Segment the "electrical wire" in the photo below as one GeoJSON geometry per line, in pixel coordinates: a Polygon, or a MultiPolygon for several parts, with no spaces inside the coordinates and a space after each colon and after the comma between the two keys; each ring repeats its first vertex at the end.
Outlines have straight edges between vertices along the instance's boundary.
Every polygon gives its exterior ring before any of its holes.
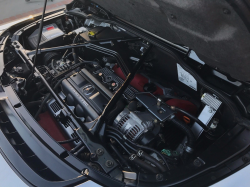
{"type": "Polygon", "coordinates": [[[60,144],[63,144],[70,143],[79,139],[79,137],[75,137],[77,138],[73,138],[68,140],[60,141],[56,141],[60,144]]]}
{"type": "Polygon", "coordinates": [[[162,160],[163,160],[166,165],[168,169],[169,170],[170,170],[169,166],[165,158],[161,153],[156,150],[155,149],[144,146],[137,144],[136,144],[128,139],[126,138],[124,138],[123,134],[121,132],[114,128],[109,126],[108,128],[107,126],[107,129],[111,130],[106,132],[109,133],[111,132],[109,131],[113,132],[112,131],[114,132],[112,134],[114,135],[115,134],[126,142],[130,143],[131,144],[135,147],[138,148],[136,149],[134,148],[132,148],[132,150],[137,151],[137,149],[141,149],[144,149],[155,153],[159,156],[160,156],[162,160]]]}

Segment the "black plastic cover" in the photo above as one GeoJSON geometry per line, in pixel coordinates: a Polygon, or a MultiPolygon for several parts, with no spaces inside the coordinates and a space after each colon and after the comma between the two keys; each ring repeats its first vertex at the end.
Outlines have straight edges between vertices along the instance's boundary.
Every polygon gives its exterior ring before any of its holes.
{"type": "Polygon", "coordinates": [[[66,100],[68,105],[73,106],[77,107],[76,108],[75,112],[78,117],[83,117],[87,118],[88,116],[93,120],[97,118],[101,114],[109,100],[108,98],[98,91],[97,86],[89,82],[79,73],[77,73],[69,78],[69,79],[63,81],[62,83],[62,87],[63,91],[66,96],[66,100]]]}

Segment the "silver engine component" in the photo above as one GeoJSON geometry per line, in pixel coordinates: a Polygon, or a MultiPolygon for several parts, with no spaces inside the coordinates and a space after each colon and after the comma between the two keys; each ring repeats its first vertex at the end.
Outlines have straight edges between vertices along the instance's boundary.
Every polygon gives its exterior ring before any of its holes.
{"type": "MultiPolygon", "coordinates": [[[[50,40],[60,36],[64,35],[64,33],[60,28],[59,30],[58,26],[54,23],[47,25],[43,27],[42,32],[41,40],[40,45],[41,45],[50,40]]],[[[39,29],[36,29],[28,38],[29,43],[33,49],[34,48],[35,48],[37,44],[38,39],[39,29]]]]}
{"type": "MultiPolygon", "coordinates": [[[[209,94],[210,93],[206,93],[202,95],[201,102],[205,104],[205,106],[201,113],[200,114],[198,118],[201,121],[206,125],[208,125],[211,120],[221,105],[223,103],[215,97],[209,94]]],[[[200,125],[195,122],[192,127],[192,130],[194,134],[196,137],[197,139],[200,136],[203,131],[203,129],[200,125]]]]}
{"type": "Polygon", "coordinates": [[[132,112],[130,111],[126,108],[117,116],[114,122],[114,126],[120,131],[129,139],[132,141],[136,141],[142,135],[153,128],[154,126],[153,121],[155,118],[148,112],[132,112]]]}

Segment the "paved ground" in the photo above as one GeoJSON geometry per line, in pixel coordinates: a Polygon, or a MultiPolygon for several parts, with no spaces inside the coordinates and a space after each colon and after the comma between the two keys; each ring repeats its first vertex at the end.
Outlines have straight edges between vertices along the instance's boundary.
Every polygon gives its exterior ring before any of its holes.
{"type": "MultiPolygon", "coordinates": [[[[20,19],[24,17],[28,17],[28,16],[40,13],[43,10],[44,0],[31,0],[28,2],[27,2],[24,0],[0,0],[0,25],[2,25],[12,21],[20,19]]],[[[50,1],[52,0],[48,0],[47,7],[46,11],[47,10],[50,10],[55,9],[61,7],[65,4],[67,4],[73,0],[53,0],[53,2],[50,1]]]]}

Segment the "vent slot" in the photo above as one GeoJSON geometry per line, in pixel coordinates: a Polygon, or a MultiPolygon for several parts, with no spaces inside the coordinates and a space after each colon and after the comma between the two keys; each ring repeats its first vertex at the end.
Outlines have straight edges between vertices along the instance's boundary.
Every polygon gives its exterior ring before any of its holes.
{"type": "Polygon", "coordinates": [[[61,109],[57,103],[55,102],[51,103],[50,106],[51,108],[55,114],[61,110],[61,109]]]}
{"type": "Polygon", "coordinates": [[[19,155],[33,171],[39,175],[46,180],[53,181],[59,181],[63,180],[59,177],[46,166],[34,153],[24,141],[12,124],[9,120],[8,117],[3,109],[0,104],[0,113],[1,117],[0,122],[0,128],[3,133],[7,139],[19,155]]]}
{"type": "Polygon", "coordinates": [[[70,121],[68,120],[63,124],[65,128],[71,127],[70,126],[70,121]]]}
{"type": "MultiPolygon", "coordinates": [[[[78,137],[75,132],[71,134],[72,139],[73,138],[77,138],[78,137]]],[[[80,141],[79,139],[74,141],[77,143],[81,142],[80,141]]]]}

